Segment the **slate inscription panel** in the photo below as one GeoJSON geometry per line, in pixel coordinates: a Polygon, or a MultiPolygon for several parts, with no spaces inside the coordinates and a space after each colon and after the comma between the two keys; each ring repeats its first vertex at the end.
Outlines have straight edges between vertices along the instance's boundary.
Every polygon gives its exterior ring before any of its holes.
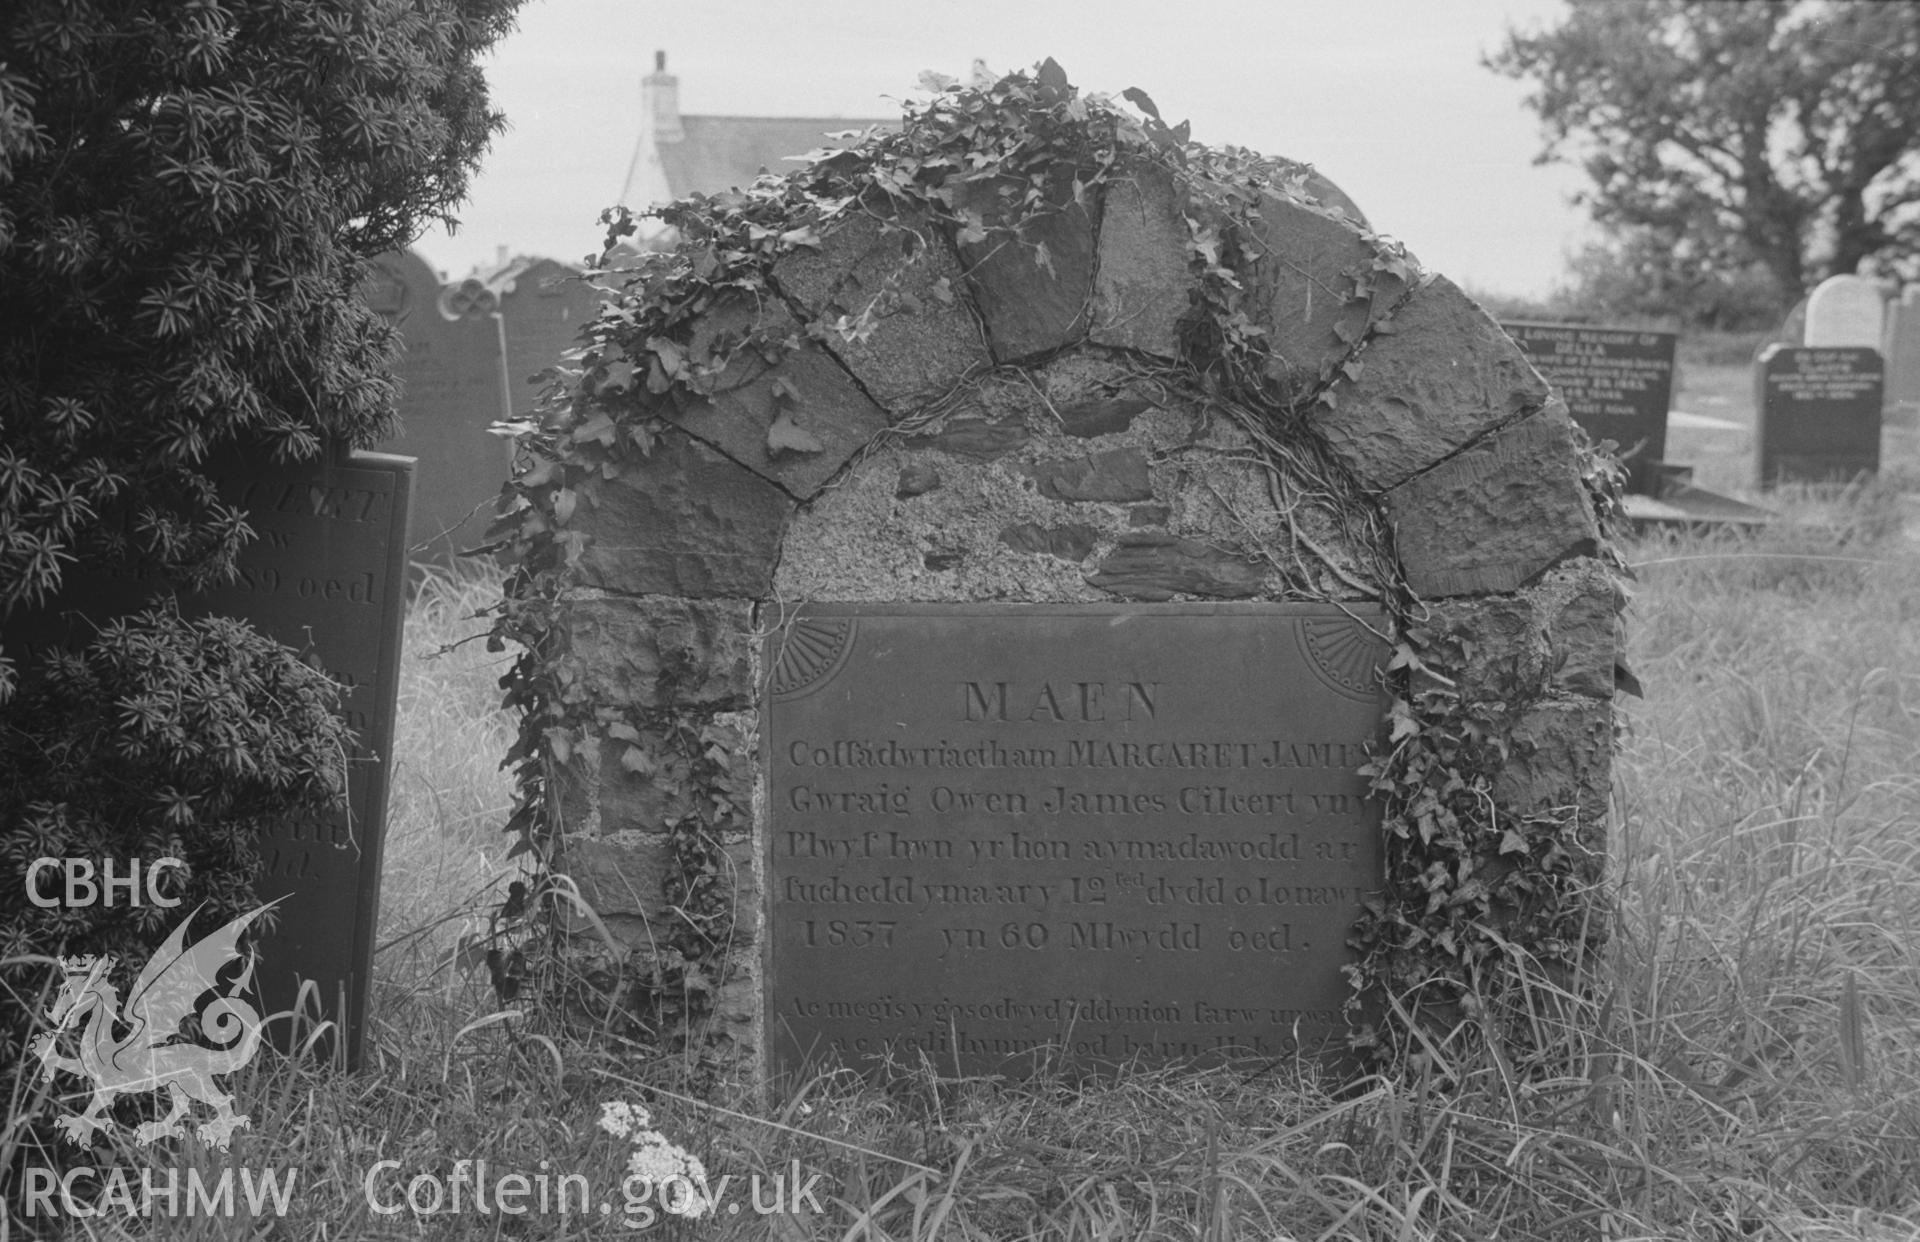
{"type": "Polygon", "coordinates": [[[1884,369],[1877,350],[1862,348],[1794,348],[1775,345],[1763,352],[1756,364],[1756,386],[1758,477],[1763,488],[1782,482],[1844,483],[1879,468],[1884,369]]]}
{"type": "MultiPolygon", "coordinates": [[[[405,607],[406,535],[412,459],[355,452],[333,461],[284,467],[224,458],[208,466],[224,500],[244,507],[258,538],[241,553],[237,579],[211,591],[179,597],[183,615],[243,617],[261,632],[305,653],[345,687],[339,708],[358,738],[348,758],[348,807],[326,818],[279,823],[262,838],[263,869],[254,889],[261,902],[282,898],[276,930],[260,940],[262,964],[254,979],[264,1015],[294,1008],[303,978],[317,988],[320,1015],[342,1024],[349,1064],[360,1060],[376,923],[402,625],[405,607]]],[[[160,587],[145,576],[73,573],[52,608],[8,622],[8,645],[82,644],[98,624],[146,605],[160,587]]],[[[285,1043],[286,1024],[269,1028],[285,1043]]]]}
{"type": "Polygon", "coordinates": [[[1501,325],[1526,352],[1530,361],[1567,404],[1571,415],[1595,440],[1612,440],[1626,458],[1633,493],[1656,494],[1671,401],[1677,336],[1671,333],[1551,324],[1512,323],[1501,325]]]}
{"type": "Polygon", "coordinates": [[[1381,877],[1380,816],[1357,773],[1381,727],[1379,614],[1314,604],[810,605],[767,641],[768,1034],[774,1067],[792,1071],[811,1059],[863,1060],[888,1048],[963,1072],[1018,1072],[1043,1045],[1068,1047],[1082,1064],[1278,1056],[1341,1032],[1349,932],[1381,877]]]}

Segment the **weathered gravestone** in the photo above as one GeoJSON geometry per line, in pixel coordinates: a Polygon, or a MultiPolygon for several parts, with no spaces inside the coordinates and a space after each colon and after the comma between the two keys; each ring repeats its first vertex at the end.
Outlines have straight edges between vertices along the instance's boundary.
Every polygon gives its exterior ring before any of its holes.
{"type": "MultiPolygon", "coordinates": [[[[229,454],[207,466],[224,502],[243,508],[258,538],[240,554],[238,577],[228,585],[178,597],[183,615],[236,617],[311,658],[343,687],[340,710],[356,734],[356,749],[347,756],[348,789],[345,809],[323,820],[279,823],[260,841],[264,869],[254,888],[261,903],[280,899],[277,927],[258,941],[261,960],[253,982],[263,1016],[296,1009],[338,1023],[345,1040],[323,1039],[322,1054],[337,1048],[351,1065],[361,1059],[377,917],[405,594],[407,509],[413,463],[407,458],[355,452],[317,463],[281,467],[229,454]],[[311,983],[316,999],[301,1005],[301,983],[311,983]]],[[[47,609],[8,621],[8,646],[82,645],[102,621],[141,609],[160,589],[144,576],[69,572],[62,596],[47,609]]],[[[268,1027],[283,1046],[301,1046],[312,1025],[279,1021],[268,1027]]]]}
{"type": "MultiPolygon", "coordinates": [[[[496,277],[491,283],[499,288],[506,345],[507,402],[514,417],[526,417],[534,411],[541,386],[530,379],[560,361],[562,353],[574,347],[582,324],[596,315],[603,299],[597,290],[580,279],[579,271],[550,259],[537,259],[518,262],[504,278],[496,277]]],[[[495,495],[505,474],[495,481],[495,495]]]]}
{"type": "Polygon", "coordinates": [[[1775,344],[1762,352],[1755,366],[1757,473],[1760,486],[1769,488],[1783,482],[1844,483],[1879,470],[1883,369],[1878,350],[1863,348],[1792,348],[1775,344]]]}
{"type": "Polygon", "coordinates": [[[1920,285],[1909,285],[1892,309],[1892,322],[1889,326],[1885,407],[1888,417],[1909,426],[1920,425],[1920,285]]]}
{"type": "Polygon", "coordinates": [[[1671,399],[1677,334],[1627,329],[1516,322],[1502,324],[1565,403],[1573,419],[1595,439],[1615,442],[1630,474],[1629,490],[1640,495],[1658,495],[1671,399]]]}
{"type": "Polygon", "coordinates": [[[1885,298],[1876,281],[1853,275],[1835,275],[1821,282],[1807,297],[1804,346],[1816,348],[1852,347],[1879,350],[1883,345],[1885,298]]]}
{"type": "Polygon", "coordinates": [[[415,498],[408,540],[416,560],[450,565],[458,552],[482,544],[510,463],[508,449],[486,428],[508,414],[506,370],[498,296],[478,280],[443,286],[431,268],[410,250],[376,259],[361,296],[399,328],[406,350],[397,365],[399,422],[395,435],[379,446],[384,451],[412,456],[418,461],[415,498]]]}
{"type": "MultiPolygon", "coordinates": [[[[1590,880],[1604,846],[1619,589],[1605,563],[1568,416],[1514,342],[1450,281],[1420,275],[1348,221],[1274,190],[1242,189],[1257,211],[1234,216],[1168,164],[1133,155],[1106,186],[1025,219],[979,216],[1004,231],[981,242],[891,202],[844,213],[767,269],[765,297],[722,296],[671,348],[722,371],[712,397],[608,393],[670,423],[646,457],[625,456],[614,480],[562,498],[553,464],[534,462],[525,491],[578,570],[554,604],[546,742],[559,760],[560,862],[626,951],[631,990],[693,1018],[679,1034],[733,1065],[790,1072],[811,1060],[923,1054],[944,1071],[1017,1071],[1055,1047],[1082,1064],[1278,1056],[1339,1041],[1363,904],[1386,890],[1393,851],[1361,767],[1388,750],[1385,666],[1396,641],[1418,647],[1464,703],[1490,713],[1502,750],[1473,808],[1520,832],[1555,832],[1590,880]],[[1262,407],[1219,401],[1172,364],[1208,365],[1191,240],[1204,228],[1249,258],[1236,279],[1261,342],[1262,407]],[[721,350],[746,334],[785,346],[721,350]]],[[[1516,866],[1512,853],[1461,867],[1491,886],[1516,866]]]]}

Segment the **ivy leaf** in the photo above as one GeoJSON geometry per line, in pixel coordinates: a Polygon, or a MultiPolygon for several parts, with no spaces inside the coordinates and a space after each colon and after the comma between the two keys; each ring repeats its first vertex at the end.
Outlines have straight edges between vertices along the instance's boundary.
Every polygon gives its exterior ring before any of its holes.
{"type": "Polygon", "coordinates": [[[977,245],[986,242],[989,236],[984,219],[978,211],[973,209],[966,209],[958,214],[962,226],[957,236],[958,243],[962,245],[977,245]]]}
{"type": "Polygon", "coordinates": [[[918,85],[923,89],[933,93],[940,93],[957,84],[958,79],[949,75],[930,70],[922,70],[918,76],[918,85]]]}
{"type": "Polygon", "coordinates": [[[572,432],[571,439],[576,445],[596,440],[604,444],[611,444],[616,434],[616,428],[611,418],[603,411],[596,411],[588,420],[572,432]]]}
{"type": "Polygon", "coordinates": [[[1041,97],[1049,102],[1067,96],[1072,89],[1065,70],[1050,56],[1039,66],[1038,79],[1041,89],[1041,97]]]}
{"type": "Polygon", "coordinates": [[[1530,850],[1528,843],[1519,833],[1510,827],[1504,831],[1498,852],[1503,856],[1510,853],[1529,854],[1530,850]]]}
{"type": "Polygon", "coordinates": [[[1149,95],[1142,89],[1135,87],[1129,87],[1122,92],[1122,96],[1137,107],[1148,116],[1159,122],[1162,118],[1159,110],[1149,95]]]}
{"type": "Polygon", "coordinates": [[[808,431],[795,423],[789,410],[783,407],[768,430],[766,443],[769,455],[776,456],[783,452],[806,453],[817,453],[824,450],[824,445],[808,431]]]}

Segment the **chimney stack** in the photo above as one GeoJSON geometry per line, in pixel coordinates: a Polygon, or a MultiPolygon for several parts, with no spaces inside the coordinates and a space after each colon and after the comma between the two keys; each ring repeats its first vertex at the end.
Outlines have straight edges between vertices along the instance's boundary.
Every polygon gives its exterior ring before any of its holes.
{"type": "Polygon", "coordinates": [[[681,142],[684,138],[678,100],[678,78],[666,72],[666,53],[660,49],[656,54],[654,71],[643,79],[643,110],[651,125],[655,142],[681,142]]]}

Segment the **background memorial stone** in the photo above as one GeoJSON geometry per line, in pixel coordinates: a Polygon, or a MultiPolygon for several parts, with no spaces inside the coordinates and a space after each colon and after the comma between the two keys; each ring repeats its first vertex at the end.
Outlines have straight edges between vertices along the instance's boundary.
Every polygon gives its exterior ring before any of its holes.
{"type": "Polygon", "coordinates": [[[1261,1058],[1312,1050],[1340,1035],[1349,931],[1382,876],[1378,810],[1357,773],[1381,727],[1379,614],[1309,604],[1005,606],[811,606],[767,644],[769,1031],[776,1070],[799,1071],[810,1057],[858,1060],[887,1048],[969,1074],[1029,1067],[1034,1050],[1058,1043],[1083,1064],[1117,1064],[1141,1053],[1151,1060],[1261,1058]]]}
{"type": "MultiPolygon", "coordinates": [[[[327,820],[276,824],[260,839],[264,868],[254,888],[261,903],[282,898],[277,927],[259,940],[262,962],[255,976],[262,1015],[295,1010],[302,979],[317,987],[319,1008],[311,1017],[339,1022],[345,1042],[326,1039],[320,1049],[339,1048],[353,1065],[362,1054],[378,907],[407,563],[406,533],[412,461],[384,454],[354,453],[321,463],[280,467],[229,453],[208,466],[224,501],[243,508],[258,538],[242,552],[234,582],[205,592],[179,596],[183,615],[242,617],[263,633],[311,657],[344,688],[339,707],[359,741],[348,761],[347,807],[327,820]]],[[[154,596],[156,584],[136,577],[75,572],[52,607],[8,621],[9,643],[72,643],[109,618],[134,612],[154,596]]],[[[278,1022],[269,1028],[283,1047],[298,1047],[312,1028],[278,1022]]]]}
{"type": "Polygon", "coordinates": [[[458,286],[444,287],[424,262],[409,250],[375,260],[374,306],[390,317],[400,331],[406,346],[395,372],[400,383],[398,431],[379,448],[418,460],[415,501],[408,539],[415,560],[451,565],[457,551],[481,545],[510,462],[509,449],[486,427],[509,414],[507,368],[497,296],[482,286],[464,291],[458,286]]]}
{"type": "Polygon", "coordinates": [[[597,314],[603,298],[599,291],[581,279],[578,270],[548,258],[521,259],[488,281],[500,291],[500,311],[504,324],[506,360],[506,401],[513,417],[527,417],[535,411],[540,385],[529,380],[547,368],[557,365],[565,351],[574,348],[581,327],[597,314]]]}
{"type": "Polygon", "coordinates": [[[1795,349],[1776,345],[1764,350],[1756,364],[1757,476],[1763,489],[1784,482],[1844,483],[1879,470],[1883,369],[1878,350],[1866,348],[1795,349]]]}
{"type": "Polygon", "coordinates": [[[1516,322],[1502,325],[1527,353],[1529,359],[1566,404],[1571,417],[1594,439],[1615,442],[1629,469],[1631,492],[1657,496],[1672,395],[1677,334],[1630,329],[1516,322]]]}
{"type": "Polygon", "coordinates": [[[1887,370],[1885,409],[1888,419],[1909,426],[1920,425],[1920,285],[1909,285],[1900,300],[1892,306],[1888,335],[1887,370]]]}
{"type": "Polygon", "coordinates": [[[1885,296],[1877,281],[1854,275],[1835,275],[1821,282],[1808,296],[1804,345],[1808,347],[1854,347],[1880,350],[1883,346],[1885,296]]]}

